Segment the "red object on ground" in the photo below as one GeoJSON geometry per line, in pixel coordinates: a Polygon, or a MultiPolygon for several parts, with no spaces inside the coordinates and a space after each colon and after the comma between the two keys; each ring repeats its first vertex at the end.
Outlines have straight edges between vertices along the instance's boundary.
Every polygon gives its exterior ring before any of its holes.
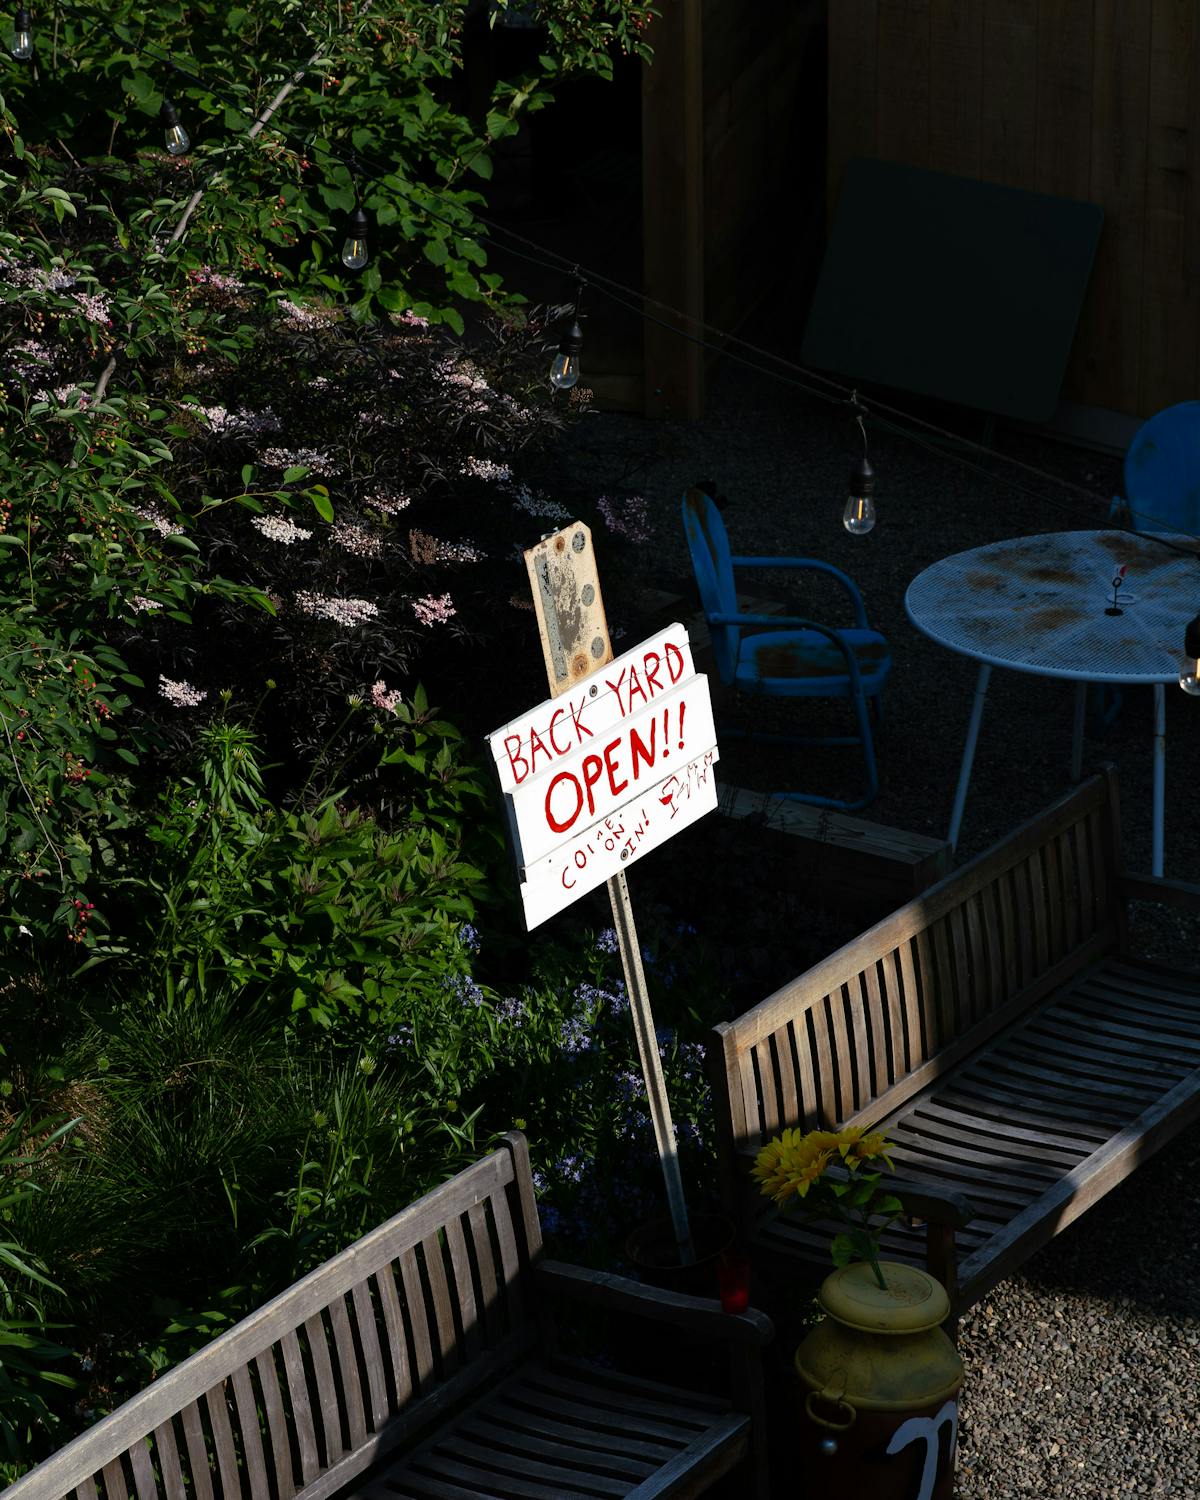
{"type": "Polygon", "coordinates": [[[749,1305],[749,1285],[750,1263],[748,1257],[726,1254],[720,1257],[717,1268],[720,1299],[723,1311],[735,1314],[745,1312],[749,1305]]]}

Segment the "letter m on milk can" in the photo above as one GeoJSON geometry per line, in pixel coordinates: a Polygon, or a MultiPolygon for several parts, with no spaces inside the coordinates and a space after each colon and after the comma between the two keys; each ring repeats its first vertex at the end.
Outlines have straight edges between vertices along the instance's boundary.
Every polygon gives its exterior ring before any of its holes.
{"type": "Polygon", "coordinates": [[[707,678],[695,672],[686,627],[676,623],[565,687],[557,695],[488,736],[510,817],[527,928],[533,928],[718,806],[713,769],[718,752],[707,678]]]}

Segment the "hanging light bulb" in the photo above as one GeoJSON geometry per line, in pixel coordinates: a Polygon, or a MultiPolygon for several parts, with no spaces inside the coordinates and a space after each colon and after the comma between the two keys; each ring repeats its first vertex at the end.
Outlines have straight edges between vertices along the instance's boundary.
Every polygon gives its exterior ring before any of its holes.
{"type": "Polygon", "coordinates": [[[173,156],[184,155],[190,148],[190,139],[179,121],[177,110],[170,98],[164,98],[160,111],[160,120],[164,127],[164,141],[166,150],[173,156]]]}
{"type": "Polygon", "coordinates": [[[360,203],[356,205],[347,222],[347,234],[341,252],[342,263],[348,269],[357,271],[362,269],[369,259],[367,238],[370,226],[368,218],[360,203]]]}
{"type": "Polygon", "coordinates": [[[1200,696],[1200,614],[1188,624],[1185,631],[1184,652],[1185,660],[1179,680],[1180,687],[1191,696],[1200,696]]]}
{"type": "Polygon", "coordinates": [[[876,512],[873,498],[874,486],[874,472],[868,460],[864,456],[850,473],[849,494],[843,513],[843,524],[846,530],[854,535],[864,535],[872,530],[876,523],[876,512]]]}
{"type": "Polygon", "coordinates": [[[555,389],[563,390],[571,389],[577,383],[580,373],[579,355],[583,345],[583,336],[579,323],[575,319],[552,360],[549,376],[549,382],[555,389]]]}
{"type": "MultiPolygon", "coordinates": [[[[875,475],[867,455],[867,443],[864,418],[860,410],[856,418],[863,438],[863,455],[852,470],[849,479],[849,495],[843,511],[843,524],[846,530],[853,535],[865,535],[873,529],[876,523],[876,514],[874,502],[875,475]]],[[[852,398],[854,406],[858,405],[856,391],[852,398]]]]}
{"type": "Polygon", "coordinates": [[[23,6],[17,9],[14,19],[14,37],[11,48],[11,53],[15,60],[28,61],[33,55],[32,22],[30,12],[23,6]]]}

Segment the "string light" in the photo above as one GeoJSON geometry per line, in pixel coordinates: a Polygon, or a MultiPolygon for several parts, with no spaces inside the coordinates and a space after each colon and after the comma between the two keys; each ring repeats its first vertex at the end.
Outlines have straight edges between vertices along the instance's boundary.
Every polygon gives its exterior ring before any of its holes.
{"type": "Polygon", "coordinates": [[[179,156],[187,153],[190,148],[190,139],[180,122],[175,105],[169,98],[164,97],[160,110],[160,120],[164,128],[164,142],[167,152],[173,156],[179,156]]]}
{"type": "Polygon", "coordinates": [[[873,529],[876,523],[876,514],[874,502],[875,474],[868,457],[865,418],[856,390],[852,395],[851,403],[857,410],[856,419],[863,439],[863,454],[852,469],[849,478],[849,495],[844,507],[842,520],[846,531],[853,535],[865,535],[873,529]]]}
{"type": "Polygon", "coordinates": [[[347,165],[351,174],[354,192],[354,207],[347,221],[347,233],[341,252],[342,263],[349,270],[357,271],[366,266],[369,256],[368,245],[369,221],[362,206],[358,183],[357,158],[352,154],[347,165]]]}
{"type": "Polygon", "coordinates": [[[10,49],[12,57],[19,61],[29,61],[33,55],[32,20],[29,10],[22,6],[16,10],[14,20],[14,38],[10,49]]]}
{"type": "Polygon", "coordinates": [[[1185,631],[1184,648],[1185,663],[1179,680],[1179,684],[1183,691],[1191,696],[1200,696],[1200,614],[1187,624],[1185,631]]]}
{"type": "Polygon", "coordinates": [[[552,387],[557,390],[568,390],[575,386],[580,376],[580,362],[579,357],[583,344],[583,336],[579,321],[583,286],[582,281],[577,281],[576,293],[571,324],[552,360],[548,378],[552,387]]]}

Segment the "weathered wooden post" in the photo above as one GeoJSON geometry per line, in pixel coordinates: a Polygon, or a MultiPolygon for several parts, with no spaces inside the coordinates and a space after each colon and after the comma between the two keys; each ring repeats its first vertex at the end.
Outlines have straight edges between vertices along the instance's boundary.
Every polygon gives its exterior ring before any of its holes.
{"type": "Polygon", "coordinates": [[[670,1214],[683,1264],[695,1261],[675,1139],[625,872],[629,864],[718,806],[713,768],[718,756],[707,678],[695,673],[686,628],[674,623],[614,661],[589,529],[577,521],[525,551],[552,699],[488,736],[504,795],[519,868],[526,923],[530,930],[603,882],[607,883],[670,1214]]]}

